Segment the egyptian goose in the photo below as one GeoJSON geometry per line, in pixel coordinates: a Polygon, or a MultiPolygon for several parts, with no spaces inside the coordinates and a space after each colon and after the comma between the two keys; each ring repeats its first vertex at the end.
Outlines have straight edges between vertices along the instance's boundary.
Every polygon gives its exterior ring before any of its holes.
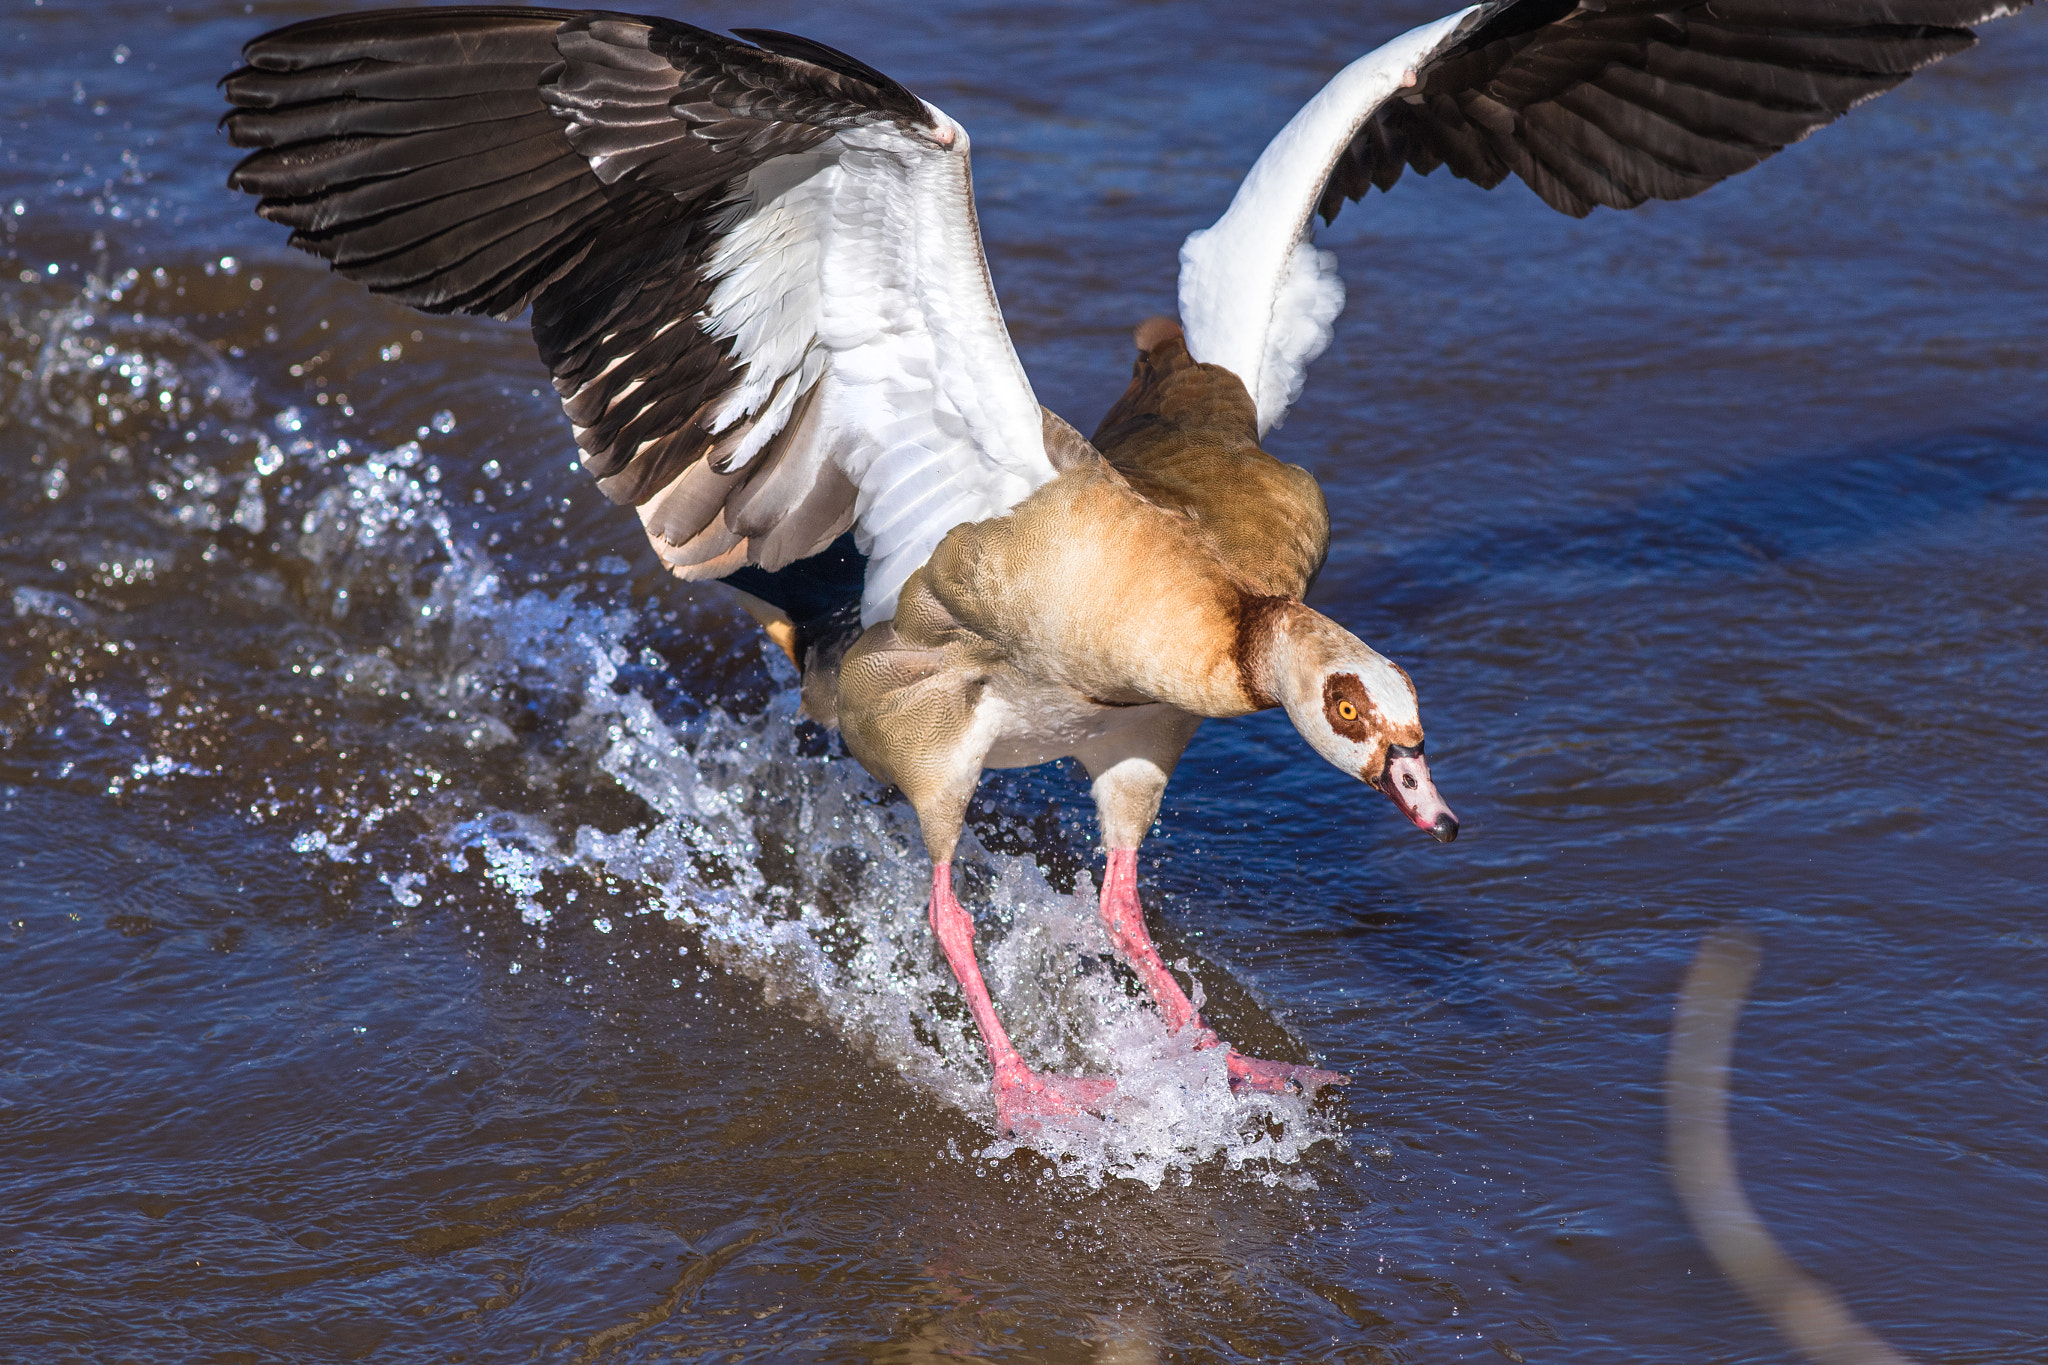
{"type": "MultiPolygon", "coordinates": [[[[1135,853],[1199,721],[1281,706],[1315,751],[1390,796],[1405,818],[1446,842],[1459,825],[1431,781],[1415,691],[1403,670],[1301,600],[1327,553],[1328,515],[1315,480],[1259,444],[1294,400],[1344,301],[1333,257],[1311,245],[1312,216],[1439,165],[1490,188],[1512,173],[1563,213],[1694,196],[1975,39],[1965,26],[2017,7],[1997,0],[1493,0],[1408,32],[1336,74],[1262,153],[1222,218],[1182,247],[1180,322],[1145,323],[1131,385],[1090,440],[1038,405],[999,315],[976,226],[966,130],[942,111],[854,57],[788,33],[741,28],[734,39],[674,21],[603,13],[492,7],[369,12],[304,22],[255,39],[226,83],[231,141],[255,150],[230,177],[301,246],[375,291],[433,313],[532,314],[531,327],[591,472],[609,498],[636,507],[656,553],[682,579],[726,579],[802,665],[805,706],[914,806],[933,863],[929,917],[984,1037],[1005,1128],[1098,1105],[1114,1081],[1034,1074],[1011,1045],[988,997],[950,873],[965,811],[982,769],[1077,757],[1090,774],[1108,858],[1100,905],[1112,939],[1152,992],[1169,1028],[1221,1047],[1149,941],[1135,891],[1135,853]]],[[[1307,1089],[1344,1078],[1224,1049],[1234,1085],[1307,1089]]]]}

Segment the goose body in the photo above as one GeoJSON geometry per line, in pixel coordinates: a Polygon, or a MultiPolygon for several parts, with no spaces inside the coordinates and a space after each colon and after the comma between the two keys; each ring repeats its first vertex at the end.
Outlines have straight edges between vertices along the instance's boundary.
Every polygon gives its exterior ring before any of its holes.
{"type": "Polygon", "coordinates": [[[981,771],[1075,757],[1089,773],[1108,859],[1100,905],[1113,942],[1150,990],[1170,1030],[1225,1053],[1234,1085],[1312,1089],[1342,1076],[1239,1055],[1211,1033],[1150,942],[1135,891],[1135,855],[1199,722],[1282,706],[1313,750],[1392,798],[1404,818],[1447,843],[1459,826],[1430,779],[1417,696],[1406,672],[1303,601],[1328,553],[1329,514],[1314,478],[1261,446],[1297,396],[1344,303],[1332,256],[1312,243],[1314,216],[1438,165],[1489,188],[1512,174],[1566,214],[1699,194],[1975,39],[1969,28],[2026,0],[1489,0],[1402,35],[1344,69],[1271,141],[1219,221],[1182,247],[1179,319],[1143,323],[1131,383],[1090,439],[1039,406],[1002,322],[975,224],[967,130],[859,59],[789,33],[741,29],[736,39],[672,21],[592,11],[495,8],[388,10],[309,21],[254,39],[226,84],[230,139],[253,150],[230,178],[303,247],[374,290],[426,311],[530,317],[586,465],[608,497],[636,508],[656,554],[680,578],[725,579],[802,668],[804,707],[915,807],[933,865],[930,919],[989,1049],[999,1121],[1010,1129],[1099,1103],[1114,1081],[1034,1074],[1011,1046],[982,981],[950,864],[981,771]]]}

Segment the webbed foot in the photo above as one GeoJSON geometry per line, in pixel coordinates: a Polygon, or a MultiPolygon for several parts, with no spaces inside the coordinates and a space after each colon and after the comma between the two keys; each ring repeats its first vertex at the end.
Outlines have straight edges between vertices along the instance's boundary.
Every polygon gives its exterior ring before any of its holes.
{"type": "Polygon", "coordinates": [[[1232,1091],[1255,1090],[1270,1093],[1298,1092],[1312,1098],[1321,1087],[1332,1085],[1350,1085],[1348,1075],[1305,1066],[1250,1057],[1231,1049],[1227,1055],[1227,1067],[1232,1091]]]}
{"type": "Polygon", "coordinates": [[[997,1068],[994,1084],[994,1094],[1001,1129],[1007,1133],[1027,1130],[1046,1118],[1067,1117],[1097,1110],[1117,1088],[1114,1077],[1068,1077],[1032,1071],[1019,1062],[997,1068]]]}

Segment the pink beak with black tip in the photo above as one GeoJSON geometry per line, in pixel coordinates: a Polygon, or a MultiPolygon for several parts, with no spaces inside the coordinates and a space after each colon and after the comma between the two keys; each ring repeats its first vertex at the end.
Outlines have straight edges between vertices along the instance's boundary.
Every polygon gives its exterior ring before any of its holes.
{"type": "Polygon", "coordinates": [[[1431,778],[1421,744],[1413,747],[1395,745],[1390,748],[1389,760],[1381,780],[1371,784],[1391,797],[1405,818],[1441,843],[1453,842],[1459,831],[1459,821],[1438,792],[1431,778]]]}

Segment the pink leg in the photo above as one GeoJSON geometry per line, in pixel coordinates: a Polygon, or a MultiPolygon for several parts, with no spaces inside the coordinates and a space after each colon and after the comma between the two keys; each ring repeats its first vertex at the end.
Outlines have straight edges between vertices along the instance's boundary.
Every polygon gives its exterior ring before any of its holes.
{"type": "Polygon", "coordinates": [[[1197,1047],[1215,1046],[1219,1040],[1202,1025],[1195,1007],[1158,954],[1146,928],[1136,890],[1136,849],[1111,849],[1099,905],[1114,947],[1141,978],[1165,1017],[1169,1032],[1177,1034],[1191,1022],[1207,1037],[1198,1039],[1197,1047]]]}
{"type": "MultiPolygon", "coordinates": [[[[1170,1034],[1192,1025],[1196,1031],[1193,1038],[1197,1050],[1220,1046],[1220,1039],[1207,1027],[1179,983],[1160,958],[1146,928],[1136,890],[1136,849],[1111,849],[1102,889],[1101,912],[1114,946],[1144,982],[1164,1016],[1170,1034]]],[[[1322,1085],[1349,1083],[1349,1078],[1338,1073],[1248,1057],[1229,1048],[1226,1061],[1233,1089],[1248,1088],[1278,1093],[1298,1089],[1311,1093],[1322,1085]]]]}
{"type": "Polygon", "coordinates": [[[1012,1045],[993,1007],[974,953],[972,919],[952,893],[949,863],[935,863],[929,912],[936,938],[964,992],[994,1069],[994,1092],[1001,1128],[1010,1132],[1044,1117],[1076,1114],[1098,1106],[1116,1086],[1113,1078],[1066,1078],[1030,1071],[1012,1045]]]}

